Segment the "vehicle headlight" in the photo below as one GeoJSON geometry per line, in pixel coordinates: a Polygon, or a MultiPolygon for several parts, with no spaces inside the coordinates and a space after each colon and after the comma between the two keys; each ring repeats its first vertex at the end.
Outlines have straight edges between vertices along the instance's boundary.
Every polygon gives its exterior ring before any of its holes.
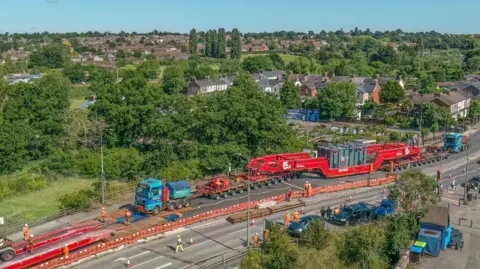
{"type": "Polygon", "coordinates": [[[347,220],[343,218],[342,217],[341,221],[344,222],[347,220]]]}
{"type": "Polygon", "coordinates": [[[294,231],[298,233],[302,232],[302,229],[297,229],[294,231]]]}

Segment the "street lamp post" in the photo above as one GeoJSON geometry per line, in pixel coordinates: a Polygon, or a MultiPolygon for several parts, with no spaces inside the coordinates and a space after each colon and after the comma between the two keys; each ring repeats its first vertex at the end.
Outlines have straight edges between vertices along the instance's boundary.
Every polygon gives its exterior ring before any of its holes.
{"type": "Polygon", "coordinates": [[[105,179],[104,164],[103,145],[103,129],[101,132],[101,148],[100,146],[101,154],[101,182],[102,200],[102,204],[105,205],[105,198],[106,184],[105,179]]]}
{"type": "Polygon", "coordinates": [[[467,160],[465,166],[465,176],[464,191],[464,195],[463,200],[464,198],[464,204],[467,204],[467,187],[468,169],[468,165],[470,153],[470,145],[467,144],[467,160]]]}

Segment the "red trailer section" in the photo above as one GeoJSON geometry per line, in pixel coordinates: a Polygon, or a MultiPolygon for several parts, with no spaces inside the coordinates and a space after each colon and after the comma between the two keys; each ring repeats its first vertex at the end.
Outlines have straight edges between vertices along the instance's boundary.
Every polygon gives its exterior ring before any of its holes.
{"type": "MultiPolygon", "coordinates": [[[[325,157],[309,158],[308,153],[296,153],[272,155],[258,158],[251,161],[248,167],[251,171],[252,175],[258,176],[265,175],[274,175],[287,173],[304,172],[318,172],[328,178],[361,174],[377,171],[386,161],[404,159],[412,159],[420,157],[421,148],[404,144],[375,144],[366,146],[366,152],[369,157],[375,155],[372,162],[358,165],[348,166],[332,167],[329,163],[329,159],[325,157]]],[[[359,148],[360,152],[364,148],[359,148]]]]}
{"type": "Polygon", "coordinates": [[[16,259],[5,263],[0,264],[0,269],[18,269],[27,267],[36,264],[40,262],[45,261],[58,256],[63,255],[63,250],[65,245],[67,245],[70,251],[82,248],[103,240],[111,236],[111,234],[115,232],[115,230],[101,230],[97,231],[93,231],[78,234],[75,238],[71,238],[62,240],[59,240],[54,244],[46,246],[40,247],[38,249],[34,248],[34,254],[26,253],[20,254],[16,259]]]}

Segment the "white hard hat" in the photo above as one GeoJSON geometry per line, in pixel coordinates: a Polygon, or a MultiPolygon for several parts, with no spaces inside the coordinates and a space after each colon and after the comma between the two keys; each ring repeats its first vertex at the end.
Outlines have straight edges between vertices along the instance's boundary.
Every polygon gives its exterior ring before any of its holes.
{"type": "Polygon", "coordinates": [[[258,233],[255,233],[255,235],[258,235],[258,233]]]}
{"type": "Polygon", "coordinates": [[[309,181],[306,181],[306,183],[309,183],[309,181]]]}
{"type": "Polygon", "coordinates": [[[69,245],[66,244],[63,246],[67,247],[69,245]]]}
{"type": "Polygon", "coordinates": [[[180,235],[177,235],[177,237],[180,237],[180,235]]]}
{"type": "Polygon", "coordinates": [[[102,207],[102,209],[105,209],[105,207],[102,207]]]}
{"type": "Polygon", "coordinates": [[[28,224],[23,225],[26,227],[28,227],[28,224]]]}
{"type": "Polygon", "coordinates": [[[30,237],[33,237],[35,235],[31,234],[30,237]]]}

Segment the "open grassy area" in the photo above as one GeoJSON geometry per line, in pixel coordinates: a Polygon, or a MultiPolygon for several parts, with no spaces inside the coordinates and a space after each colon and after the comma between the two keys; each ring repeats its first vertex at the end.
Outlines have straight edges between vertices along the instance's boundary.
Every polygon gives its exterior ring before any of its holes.
{"type": "Polygon", "coordinates": [[[71,109],[81,108],[81,105],[87,100],[81,99],[74,99],[69,101],[71,102],[70,106],[70,110],[71,109]]]}
{"type": "Polygon", "coordinates": [[[69,91],[68,96],[70,100],[77,99],[83,99],[87,97],[92,95],[93,93],[89,88],[89,84],[73,84],[69,91]]]}
{"type": "Polygon", "coordinates": [[[92,180],[73,178],[64,178],[53,182],[44,189],[39,191],[20,195],[7,198],[0,202],[0,216],[6,217],[6,221],[15,221],[15,219],[22,220],[31,220],[54,215],[59,212],[58,208],[59,204],[57,199],[63,195],[82,189],[86,189],[90,187],[92,180]]]}
{"type": "MultiPolygon", "coordinates": [[[[279,54],[281,58],[282,58],[285,63],[286,64],[287,64],[295,60],[295,58],[299,57],[299,56],[287,54],[279,54]]],[[[242,54],[240,60],[243,61],[246,57],[255,56],[265,56],[268,54],[242,54]]]]}

